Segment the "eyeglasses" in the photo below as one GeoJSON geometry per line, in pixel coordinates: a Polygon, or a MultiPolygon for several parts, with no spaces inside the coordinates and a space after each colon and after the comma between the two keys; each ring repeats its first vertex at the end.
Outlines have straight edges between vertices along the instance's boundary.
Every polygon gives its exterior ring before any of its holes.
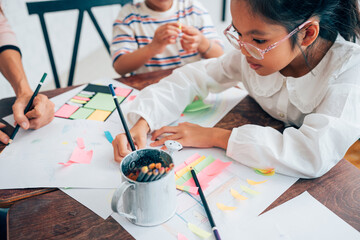
{"type": "Polygon", "coordinates": [[[295,29],[282,39],[267,47],[266,49],[262,50],[251,44],[246,42],[241,41],[238,37],[234,36],[229,30],[234,26],[231,24],[225,29],[223,33],[231,44],[233,46],[237,49],[241,50],[243,46],[249,54],[256,59],[260,60],[264,59],[264,54],[268,52],[273,49],[299,31],[307,24],[311,22],[312,21],[306,21],[306,22],[302,24],[295,29]]]}

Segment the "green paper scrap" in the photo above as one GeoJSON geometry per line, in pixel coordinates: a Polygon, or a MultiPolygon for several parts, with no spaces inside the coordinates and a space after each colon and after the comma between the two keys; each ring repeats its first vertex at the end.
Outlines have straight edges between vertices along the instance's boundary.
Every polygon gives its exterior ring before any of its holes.
{"type": "Polygon", "coordinates": [[[190,104],[185,108],[184,113],[189,112],[187,113],[199,111],[212,107],[212,105],[210,104],[206,104],[202,101],[204,100],[197,100],[195,101],[190,104]]]}
{"type": "Polygon", "coordinates": [[[205,239],[209,238],[211,235],[212,234],[208,232],[191,223],[188,222],[188,227],[193,233],[202,238],[205,239]]]}
{"type": "Polygon", "coordinates": [[[92,113],[96,110],[92,109],[84,108],[79,108],[77,111],[70,116],[70,119],[87,119],[91,113],[92,113]]]}
{"type": "Polygon", "coordinates": [[[84,94],[78,93],[76,96],[82,97],[91,98],[93,95],[84,94]]]}
{"type": "MultiPolygon", "coordinates": [[[[112,112],[115,108],[116,107],[112,96],[111,94],[99,93],[98,93],[84,106],[85,108],[98,109],[112,112]]],[[[119,104],[120,103],[124,100],[124,97],[118,96],[117,96],[119,104]]]]}
{"type": "Polygon", "coordinates": [[[252,195],[257,195],[261,193],[259,192],[258,192],[249,188],[245,186],[241,185],[240,188],[245,192],[252,195]]]}
{"type": "MultiPolygon", "coordinates": [[[[193,167],[193,168],[197,174],[213,162],[215,161],[215,158],[210,155],[196,165],[194,166],[193,167]]],[[[186,172],[186,173],[176,180],[176,185],[182,185],[186,182],[192,178],[191,172],[189,171],[186,172]]]]}

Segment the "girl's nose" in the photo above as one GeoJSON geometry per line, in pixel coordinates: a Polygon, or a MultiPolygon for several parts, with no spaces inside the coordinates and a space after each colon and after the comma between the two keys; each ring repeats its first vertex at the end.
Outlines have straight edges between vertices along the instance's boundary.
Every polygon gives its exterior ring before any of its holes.
{"type": "Polygon", "coordinates": [[[251,55],[246,49],[244,45],[241,47],[241,51],[243,55],[247,57],[251,57],[251,55]]]}

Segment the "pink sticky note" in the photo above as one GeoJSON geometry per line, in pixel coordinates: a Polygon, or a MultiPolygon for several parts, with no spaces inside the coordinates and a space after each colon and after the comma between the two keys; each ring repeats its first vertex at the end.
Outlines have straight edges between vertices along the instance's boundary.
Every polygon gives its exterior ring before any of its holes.
{"type": "Polygon", "coordinates": [[[115,90],[116,97],[117,96],[127,97],[130,93],[132,90],[133,89],[129,89],[118,87],[116,87],[115,90]]]}
{"type": "MultiPolygon", "coordinates": [[[[232,163],[230,162],[222,162],[221,160],[217,159],[197,174],[197,177],[203,190],[204,190],[208,187],[210,182],[227,167],[232,163]]],[[[183,185],[187,186],[196,187],[196,185],[193,179],[194,178],[191,178],[183,185]]]]}
{"type": "Polygon", "coordinates": [[[84,149],[85,147],[84,141],[83,138],[77,138],[77,144],[80,149],[84,149]]]}
{"type": "Polygon", "coordinates": [[[68,162],[64,163],[58,163],[68,167],[74,163],[86,164],[90,164],[92,159],[93,154],[93,150],[87,151],[76,146],[68,162]]]}
{"type": "Polygon", "coordinates": [[[183,235],[180,233],[178,233],[177,238],[177,240],[188,240],[188,238],[187,238],[183,235]]]}
{"type": "Polygon", "coordinates": [[[55,112],[55,117],[69,118],[69,117],[80,107],[71,105],[65,104],[59,109],[59,110],[55,112]]]}
{"type": "Polygon", "coordinates": [[[74,96],[73,99],[81,100],[85,101],[89,101],[90,99],[90,98],[78,96],[74,96]]]}
{"type": "Polygon", "coordinates": [[[198,195],[198,187],[190,187],[188,191],[190,193],[194,195],[198,195]]]}
{"type": "Polygon", "coordinates": [[[136,95],[133,95],[128,97],[128,101],[133,101],[136,97],[136,95]]]}
{"type": "Polygon", "coordinates": [[[193,162],[201,157],[198,153],[195,153],[195,154],[191,156],[187,159],[181,164],[178,166],[174,168],[175,173],[176,172],[182,169],[193,162]]]}

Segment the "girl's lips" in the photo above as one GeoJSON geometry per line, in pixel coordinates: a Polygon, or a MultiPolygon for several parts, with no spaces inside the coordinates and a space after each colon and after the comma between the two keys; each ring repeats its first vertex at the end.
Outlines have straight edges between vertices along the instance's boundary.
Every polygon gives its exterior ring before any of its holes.
{"type": "Polygon", "coordinates": [[[252,68],[254,70],[256,70],[260,68],[262,66],[258,64],[249,63],[251,69],[252,68]]]}

